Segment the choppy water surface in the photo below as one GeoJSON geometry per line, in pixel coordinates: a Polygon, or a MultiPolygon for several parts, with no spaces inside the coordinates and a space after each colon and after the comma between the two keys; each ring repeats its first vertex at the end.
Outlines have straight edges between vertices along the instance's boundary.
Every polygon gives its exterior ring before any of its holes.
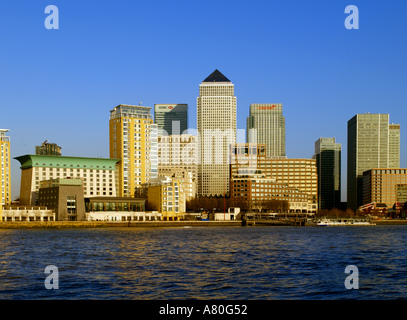
{"type": "Polygon", "coordinates": [[[0,299],[246,299],[405,299],[407,288],[407,226],[376,226],[372,227],[226,227],[66,229],[0,230],[0,299]],[[47,265],[55,265],[59,272],[59,290],[47,290],[44,285],[47,275],[44,271],[47,265]],[[353,264],[359,269],[359,289],[347,290],[344,284],[346,278],[345,267],[353,264]]]}

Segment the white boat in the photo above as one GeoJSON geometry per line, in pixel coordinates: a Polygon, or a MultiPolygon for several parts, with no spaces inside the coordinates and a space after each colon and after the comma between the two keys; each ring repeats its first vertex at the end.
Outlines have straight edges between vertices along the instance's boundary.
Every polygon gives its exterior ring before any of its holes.
{"type": "Polygon", "coordinates": [[[368,220],[362,219],[328,219],[324,218],[317,221],[316,225],[319,226],[374,226],[375,224],[368,220]]]}

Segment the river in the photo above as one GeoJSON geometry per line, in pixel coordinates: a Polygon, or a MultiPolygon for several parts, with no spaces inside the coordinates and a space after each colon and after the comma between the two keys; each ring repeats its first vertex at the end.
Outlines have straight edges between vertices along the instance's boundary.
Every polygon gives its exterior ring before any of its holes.
{"type": "Polygon", "coordinates": [[[405,299],[407,288],[407,226],[376,226],[370,227],[205,227],[179,228],[115,228],[71,229],[0,229],[0,299],[7,300],[69,299],[124,300],[230,299],[239,300],[285,300],[294,299],[331,300],[354,299],[405,299]],[[344,281],[352,275],[357,288],[347,288],[344,281]],[[347,266],[357,267],[357,272],[345,272],[347,266]],[[46,282],[59,285],[50,290],[45,287],[46,282]],[[46,266],[55,266],[54,273],[45,272],[46,266]],[[48,280],[50,276],[57,277],[57,282],[48,280]]]}

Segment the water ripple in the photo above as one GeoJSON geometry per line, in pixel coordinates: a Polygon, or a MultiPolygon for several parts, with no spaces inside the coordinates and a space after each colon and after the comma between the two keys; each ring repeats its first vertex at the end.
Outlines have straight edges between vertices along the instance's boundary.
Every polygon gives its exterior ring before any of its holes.
{"type": "Polygon", "coordinates": [[[377,226],[372,228],[365,228],[267,227],[191,228],[187,229],[171,228],[133,228],[34,230],[0,230],[0,282],[0,299],[404,299],[407,286],[407,251],[403,244],[406,237],[406,227],[391,226],[387,227],[377,226]],[[46,275],[43,271],[47,265],[56,265],[59,271],[59,290],[46,290],[44,286],[46,275]],[[359,290],[347,290],[343,284],[347,276],[344,272],[347,265],[356,265],[359,269],[359,290]]]}

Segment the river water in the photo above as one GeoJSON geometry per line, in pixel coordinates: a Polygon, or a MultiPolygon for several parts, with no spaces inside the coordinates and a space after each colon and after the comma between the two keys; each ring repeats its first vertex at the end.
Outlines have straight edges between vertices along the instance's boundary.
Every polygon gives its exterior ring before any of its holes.
{"type": "Polygon", "coordinates": [[[331,300],[354,299],[405,299],[407,290],[407,226],[375,226],[369,227],[205,227],[179,228],[108,228],[78,229],[1,229],[0,234],[0,299],[27,300],[50,299],[145,300],[210,299],[259,300],[272,299],[285,300],[296,299],[331,300]],[[51,274],[59,279],[49,283],[58,284],[58,288],[47,289],[45,283],[51,274]],[[353,284],[358,284],[358,288],[349,289],[345,288],[345,281],[350,275],[354,276],[353,284]],[[356,266],[358,273],[344,273],[348,265],[356,266]],[[57,267],[57,272],[45,274],[45,268],[51,265],[57,267]]]}

